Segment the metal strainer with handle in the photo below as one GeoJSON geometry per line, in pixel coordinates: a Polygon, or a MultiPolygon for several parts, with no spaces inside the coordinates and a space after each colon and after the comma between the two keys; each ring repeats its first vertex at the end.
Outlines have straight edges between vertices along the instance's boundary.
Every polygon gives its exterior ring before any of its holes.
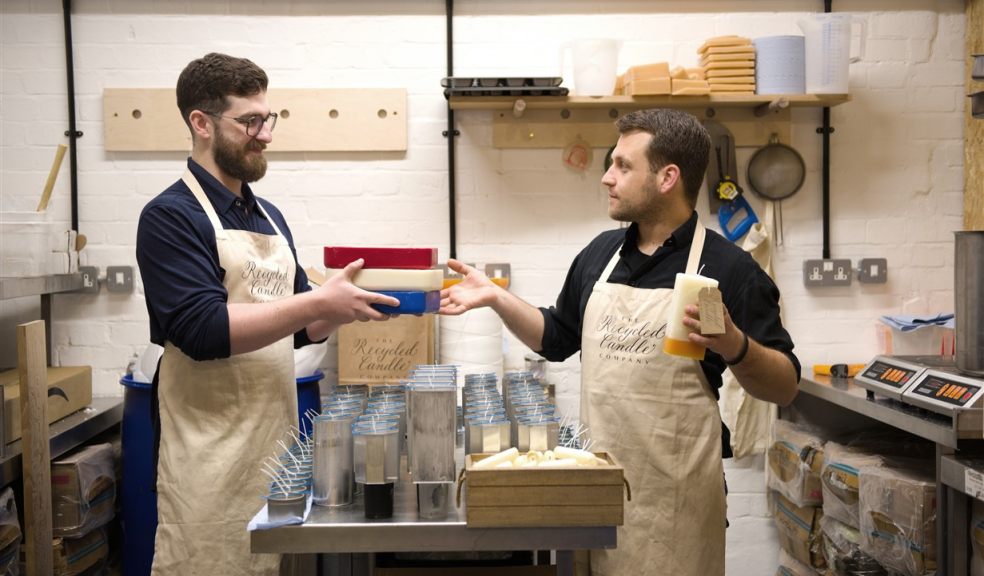
{"type": "Polygon", "coordinates": [[[803,159],[795,149],[779,142],[777,134],[773,133],[770,137],[769,143],[755,152],[748,164],[747,171],[748,184],[752,191],[762,198],[777,203],[774,211],[777,245],[782,245],[782,219],[780,201],[793,195],[801,188],[805,180],[806,168],[803,159]]]}

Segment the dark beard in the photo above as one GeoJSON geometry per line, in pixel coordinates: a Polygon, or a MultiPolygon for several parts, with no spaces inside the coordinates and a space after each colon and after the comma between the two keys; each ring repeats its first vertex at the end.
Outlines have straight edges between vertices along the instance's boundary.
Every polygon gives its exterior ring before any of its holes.
{"type": "Polygon", "coordinates": [[[217,128],[213,153],[215,162],[218,167],[231,177],[246,183],[255,182],[264,177],[267,167],[267,161],[262,155],[247,159],[246,152],[252,150],[265,150],[265,144],[253,139],[243,149],[224,137],[222,131],[217,128]]]}

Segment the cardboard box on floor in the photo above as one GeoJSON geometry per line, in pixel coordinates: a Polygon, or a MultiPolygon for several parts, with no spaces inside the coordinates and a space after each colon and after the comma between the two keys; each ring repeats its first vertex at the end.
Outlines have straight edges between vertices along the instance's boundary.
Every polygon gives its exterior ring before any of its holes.
{"type": "Polygon", "coordinates": [[[820,522],[823,516],[822,507],[816,506],[799,507],[778,492],[773,490],[771,496],[771,502],[772,514],[776,524],[780,546],[791,556],[803,564],[811,566],[818,570],[825,568],[826,564],[822,551],[822,540],[820,522]]]}
{"type": "Polygon", "coordinates": [[[77,538],[104,524],[113,518],[115,498],[115,469],[111,444],[103,443],[86,446],[52,462],[51,474],[53,529],[55,535],[77,538]]]}
{"type": "MultiPolygon", "coordinates": [[[[49,392],[54,388],[60,390],[68,400],[60,395],[49,395],[47,410],[49,424],[90,405],[92,400],[92,370],[90,366],[47,367],[47,381],[49,392]]],[[[8,443],[21,438],[20,391],[18,369],[0,372],[0,383],[3,389],[4,440],[8,443]]]]}
{"type": "Polygon", "coordinates": [[[107,535],[104,529],[98,528],[76,539],[68,538],[56,538],[52,541],[54,560],[54,576],[75,576],[85,573],[89,569],[103,561],[108,557],[109,547],[107,535]]]}

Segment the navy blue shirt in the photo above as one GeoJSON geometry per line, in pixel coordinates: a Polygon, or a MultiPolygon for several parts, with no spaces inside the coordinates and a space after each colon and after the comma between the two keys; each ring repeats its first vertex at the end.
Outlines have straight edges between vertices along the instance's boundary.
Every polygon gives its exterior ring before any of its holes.
{"type": "MultiPolygon", "coordinates": [[[[149,312],[151,341],[162,346],[168,340],[196,361],[230,357],[229,320],[227,306],[228,294],[222,282],[226,272],[220,265],[213,226],[196,198],[184,182],[178,180],[144,207],[139,219],[136,248],[137,260],[144,286],[146,304],[149,312]]],[[[241,199],[189,157],[188,167],[197,179],[215,210],[224,229],[242,230],[269,235],[276,234],[271,223],[257,208],[258,203],[288,241],[295,263],[294,294],[311,289],[302,267],[298,265],[291,233],[281,213],[273,204],[254,195],[248,185],[243,184],[241,199]]],[[[310,344],[305,328],[294,334],[294,348],[310,344]]]]}
{"type": "MultiPolygon", "coordinates": [[[[573,262],[555,306],[540,309],[545,321],[541,354],[550,361],[561,361],[580,350],[582,324],[588,300],[605,267],[620,246],[619,259],[607,281],[645,289],[673,288],[676,274],[685,272],[690,248],[696,227],[697,215],[695,211],[689,220],[678,228],[651,256],[638,251],[638,225],[632,224],[629,228],[606,231],[599,235],[580,252],[573,262]]],[[[712,230],[707,230],[700,262],[702,275],[718,280],[724,303],[736,326],[757,342],[784,353],[792,362],[799,380],[801,367],[793,351],[793,342],[780,320],[779,289],[748,253],[712,230]]],[[[709,350],[700,364],[716,397],[722,384],[722,374],[726,366],[721,356],[709,350]]],[[[729,433],[724,429],[724,456],[730,456],[729,433]]]]}

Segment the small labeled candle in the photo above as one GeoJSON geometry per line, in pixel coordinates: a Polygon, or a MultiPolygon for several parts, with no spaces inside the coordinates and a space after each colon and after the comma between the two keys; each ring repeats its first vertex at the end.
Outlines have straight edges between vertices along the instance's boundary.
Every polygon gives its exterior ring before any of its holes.
{"type": "Polygon", "coordinates": [[[685,308],[689,305],[697,305],[699,292],[702,288],[709,287],[715,288],[719,285],[717,280],[699,275],[677,273],[669,311],[663,349],[665,353],[672,355],[703,360],[705,352],[705,347],[690,342],[688,335],[694,331],[684,325],[682,320],[686,317],[685,308]]]}

